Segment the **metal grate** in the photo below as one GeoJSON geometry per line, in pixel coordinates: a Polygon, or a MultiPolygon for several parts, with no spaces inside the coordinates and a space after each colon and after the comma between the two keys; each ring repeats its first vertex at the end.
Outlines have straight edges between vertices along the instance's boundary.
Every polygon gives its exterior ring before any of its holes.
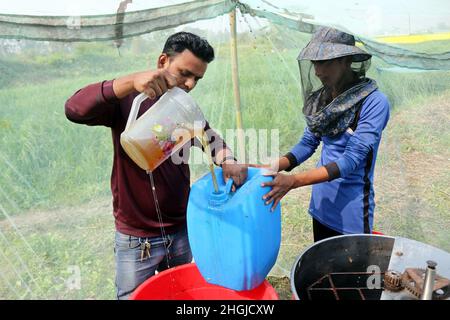
{"type": "Polygon", "coordinates": [[[384,273],[352,272],[339,272],[337,273],[332,273],[326,274],[307,288],[307,292],[309,300],[313,300],[317,299],[324,300],[378,300],[382,293],[384,273]],[[381,282],[380,288],[369,288],[367,285],[368,281],[367,281],[370,276],[375,276],[379,275],[381,282]]]}

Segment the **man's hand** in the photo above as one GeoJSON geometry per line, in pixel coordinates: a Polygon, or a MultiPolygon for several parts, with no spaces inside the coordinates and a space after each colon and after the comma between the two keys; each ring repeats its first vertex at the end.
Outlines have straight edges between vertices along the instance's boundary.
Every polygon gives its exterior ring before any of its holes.
{"type": "Polygon", "coordinates": [[[243,164],[238,164],[234,161],[230,162],[229,161],[225,161],[222,165],[224,182],[226,183],[230,177],[231,178],[232,178],[234,182],[232,189],[233,193],[236,189],[236,187],[238,187],[245,183],[247,179],[248,171],[248,166],[243,164]]]}
{"type": "Polygon", "coordinates": [[[273,176],[274,178],[273,180],[268,182],[262,183],[261,187],[268,186],[272,187],[272,190],[263,196],[263,200],[265,200],[265,204],[267,205],[273,202],[272,206],[271,211],[275,211],[274,210],[280,201],[289,191],[295,187],[295,175],[287,175],[270,171],[262,175],[267,176],[273,176]]]}
{"type": "Polygon", "coordinates": [[[158,70],[145,71],[132,74],[114,80],[113,85],[113,89],[116,96],[120,99],[126,96],[134,91],[143,92],[151,99],[155,99],[163,94],[168,90],[178,85],[178,78],[164,69],[156,69],[158,70]]]}
{"type": "Polygon", "coordinates": [[[138,73],[134,75],[133,84],[136,91],[143,92],[151,99],[154,99],[164,94],[167,90],[172,88],[177,85],[177,78],[166,70],[164,69],[157,69],[157,70],[138,73]]]}

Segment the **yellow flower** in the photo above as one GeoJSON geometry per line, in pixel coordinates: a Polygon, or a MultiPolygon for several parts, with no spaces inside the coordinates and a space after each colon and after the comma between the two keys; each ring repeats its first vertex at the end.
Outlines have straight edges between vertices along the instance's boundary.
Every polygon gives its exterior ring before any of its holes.
{"type": "Polygon", "coordinates": [[[158,124],[157,124],[155,125],[154,125],[152,130],[156,133],[160,133],[164,130],[163,129],[162,125],[158,124]]]}

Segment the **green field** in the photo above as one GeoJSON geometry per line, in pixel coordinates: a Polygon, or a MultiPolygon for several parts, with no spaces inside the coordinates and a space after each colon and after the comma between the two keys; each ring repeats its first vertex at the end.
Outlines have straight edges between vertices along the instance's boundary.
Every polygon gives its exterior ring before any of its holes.
{"type": "MultiPolygon", "coordinates": [[[[0,58],[0,299],[114,299],[113,222],[109,182],[112,160],[111,134],[107,128],[76,125],[64,118],[64,103],[76,90],[87,84],[154,67],[158,51],[144,52],[133,42],[119,55],[111,45],[84,44],[67,53],[34,54],[30,53],[0,58]],[[71,290],[67,284],[73,265],[81,270],[81,289],[71,290]]],[[[425,242],[450,252],[450,193],[448,183],[450,179],[450,119],[448,111],[450,106],[450,72],[410,72],[376,71],[383,63],[375,58],[369,76],[375,78],[392,103],[391,119],[383,137],[376,169],[375,187],[377,204],[375,223],[377,229],[388,235],[403,236],[425,242]]],[[[299,49],[304,43],[301,39],[292,46],[280,46],[276,36],[256,40],[251,38],[239,47],[240,82],[244,125],[248,128],[279,130],[281,155],[297,142],[304,127],[302,118],[299,76],[296,58],[299,49]]],[[[234,128],[234,108],[228,43],[213,43],[217,56],[203,79],[192,93],[212,126],[224,132],[228,128],[234,128]]],[[[271,274],[275,277],[288,276],[294,260],[304,248],[312,243],[311,221],[307,211],[310,187],[292,191],[283,201],[283,241],[278,261],[271,274]]],[[[192,169],[192,181],[207,171],[207,165],[194,165],[192,169]]],[[[314,167],[317,154],[297,170],[314,167]]],[[[291,298],[285,287],[280,288],[282,298],[291,298]]]]}

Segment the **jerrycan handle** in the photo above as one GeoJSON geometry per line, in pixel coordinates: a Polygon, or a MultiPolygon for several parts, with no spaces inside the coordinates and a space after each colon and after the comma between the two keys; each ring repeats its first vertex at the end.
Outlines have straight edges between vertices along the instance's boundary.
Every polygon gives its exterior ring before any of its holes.
{"type": "Polygon", "coordinates": [[[139,110],[141,105],[143,101],[144,101],[149,97],[144,93],[140,93],[139,95],[134,98],[132,105],[127,122],[125,129],[126,132],[132,124],[136,121],[139,110]]]}
{"type": "Polygon", "coordinates": [[[232,178],[230,177],[227,182],[225,188],[225,193],[228,194],[231,192],[231,189],[234,182],[232,178]]]}

